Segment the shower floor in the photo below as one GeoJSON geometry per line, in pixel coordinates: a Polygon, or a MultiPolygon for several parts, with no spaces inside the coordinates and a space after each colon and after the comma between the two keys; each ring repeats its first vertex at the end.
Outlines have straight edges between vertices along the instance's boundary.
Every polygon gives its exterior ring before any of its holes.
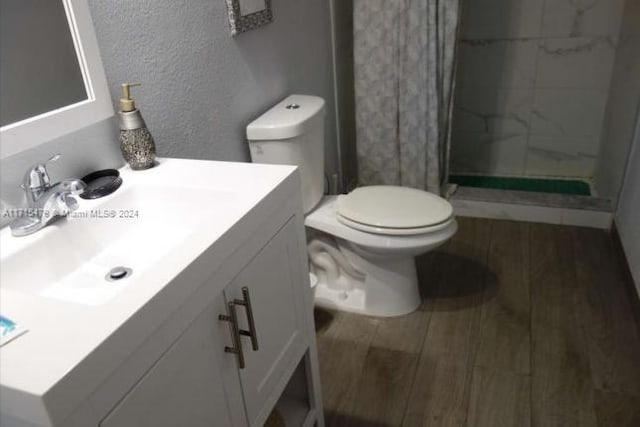
{"type": "Polygon", "coordinates": [[[588,196],[592,194],[588,183],[580,180],[550,179],[485,176],[467,175],[452,175],[450,178],[450,183],[465,187],[506,190],[523,191],[542,193],[563,194],[569,195],[588,196]]]}

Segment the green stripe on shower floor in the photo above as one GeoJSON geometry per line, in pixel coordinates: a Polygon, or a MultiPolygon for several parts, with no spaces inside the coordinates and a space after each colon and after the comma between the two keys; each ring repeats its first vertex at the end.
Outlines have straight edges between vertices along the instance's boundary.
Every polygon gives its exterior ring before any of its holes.
{"type": "Polygon", "coordinates": [[[578,180],[550,179],[483,176],[459,175],[452,175],[450,178],[450,183],[468,187],[524,191],[548,193],[589,196],[591,195],[590,187],[588,183],[578,180]]]}

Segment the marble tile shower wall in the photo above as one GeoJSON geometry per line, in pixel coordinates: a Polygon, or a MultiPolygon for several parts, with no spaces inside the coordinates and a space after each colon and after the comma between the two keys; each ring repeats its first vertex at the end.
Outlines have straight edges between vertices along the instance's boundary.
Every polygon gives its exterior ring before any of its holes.
{"type": "Polygon", "coordinates": [[[480,173],[493,175],[593,177],[598,153],[624,0],[466,0],[461,25],[457,86],[453,124],[452,169],[453,173],[480,173]]]}

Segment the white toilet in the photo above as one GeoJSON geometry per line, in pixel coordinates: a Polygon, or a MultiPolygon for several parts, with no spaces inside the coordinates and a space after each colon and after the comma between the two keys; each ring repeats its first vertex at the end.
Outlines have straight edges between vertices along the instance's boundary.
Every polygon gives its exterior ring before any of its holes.
{"type": "Polygon", "coordinates": [[[452,207],[446,200],[425,191],[397,186],[373,186],[359,187],[347,195],[323,197],[324,181],[324,99],[315,96],[291,95],[247,126],[247,137],[253,162],[298,165],[301,176],[310,267],[315,283],[315,303],[320,306],[375,316],[397,316],[413,312],[421,303],[414,258],[441,245],[455,234],[457,227],[452,207]]]}

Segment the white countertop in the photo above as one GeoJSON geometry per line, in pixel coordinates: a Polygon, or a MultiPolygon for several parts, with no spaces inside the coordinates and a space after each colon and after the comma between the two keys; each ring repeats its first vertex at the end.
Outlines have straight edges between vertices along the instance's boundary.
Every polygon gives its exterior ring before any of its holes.
{"type": "MultiPolygon", "coordinates": [[[[140,340],[147,336],[191,295],[202,282],[188,283],[184,280],[173,280],[205,252],[209,266],[223,262],[242,242],[229,243],[234,228],[250,228],[253,224],[241,224],[243,219],[283,182],[296,178],[295,167],[240,163],[168,159],[160,159],[157,167],[144,171],[133,171],[126,167],[121,169],[123,186],[111,196],[93,201],[82,201],[79,212],[109,206],[109,200],[131,189],[150,188],[175,190],[168,199],[160,201],[170,206],[183,185],[189,187],[180,202],[194,209],[183,212],[183,228],[189,231],[176,247],[168,247],[161,260],[145,271],[137,281],[96,304],[81,304],[20,291],[20,283],[1,283],[0,288],[0,312],[28,329],[27,333],[0,348],[0,408],[4,413],[42,423],[60,422],[73,411],[83,397],[96,388],[140,345],[140,340]],[[161,293],[179,282],[180,290],[172,289],[173,298],[155,298],[161,293]],[[223,244],[219,244],[222,237],[228,237],[223,244]],[[144,319],[140,313],[144,306],[144,319]]],[[[6,227],[0,231],[0,241],[3,263],[6,257],[56,233],[63,239],[72,222],[84,219],[62,220],[30,236],[15,238],[6,227]]],[[[159,224],[157,232],[145,245],[163,245],[163,226],[159,224]]],[[[142,223],[155,215],[142,209],[137,219],[129,219],[142,223]]]]}

